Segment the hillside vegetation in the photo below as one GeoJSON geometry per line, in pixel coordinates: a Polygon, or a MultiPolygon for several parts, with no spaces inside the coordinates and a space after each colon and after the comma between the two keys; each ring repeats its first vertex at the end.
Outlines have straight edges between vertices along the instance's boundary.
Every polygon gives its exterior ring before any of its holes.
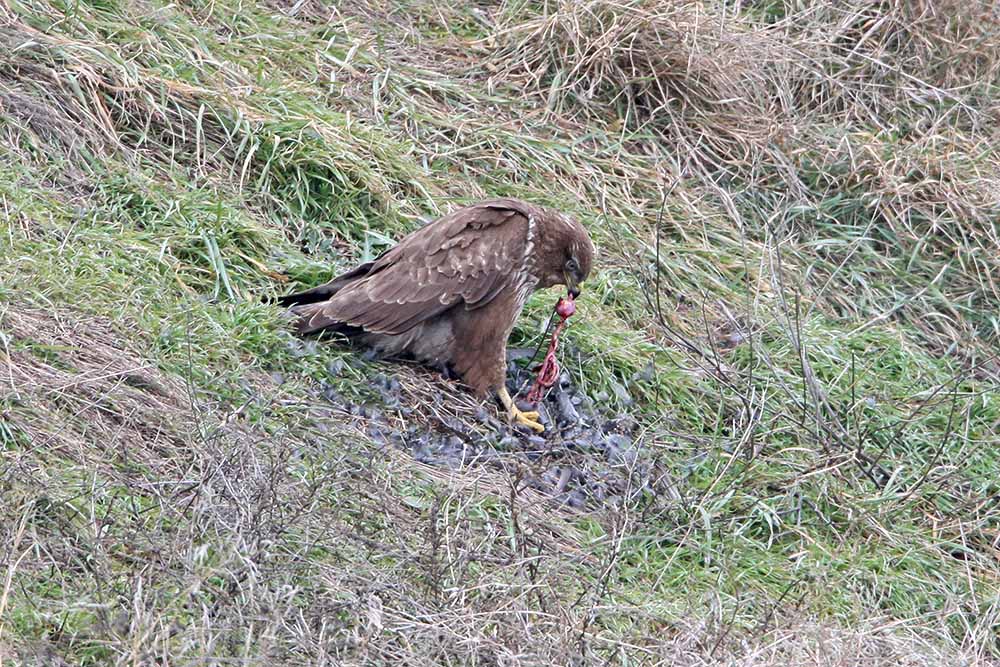
{"type": "MultiPolygon", "coordinates": [[[[980,665],[1000,663],[1000,14],[993,0],[703,0],[512,0],[500,3],[419,0],[325,3],[318,0],[0,0],[0,662],[5,665],[658,665],[980,665]],[[416,455],[412,441],[430,437],[491,438],[502,428],[494,413],[428,369],[372,360],[333,342],[297,341],[269,297],[316,283],[388,247],[398,236],[451,209],[486,196],[515,196],[575,214],[591,231],[600,255],[560,349],[566,379],[627,446],[619,456],[572,447],[555,437],[528,452],[521,436],[506,434],[491,461],[447,466],[416,455]],[[548,474],[580,494],[572,504],[540,483],[548,474]],[[600,494],[579,480],[609,479],[600,494]]],[[[533,349],[540,343],[557,289],[533,296],[510,344],[533,349]]]]}

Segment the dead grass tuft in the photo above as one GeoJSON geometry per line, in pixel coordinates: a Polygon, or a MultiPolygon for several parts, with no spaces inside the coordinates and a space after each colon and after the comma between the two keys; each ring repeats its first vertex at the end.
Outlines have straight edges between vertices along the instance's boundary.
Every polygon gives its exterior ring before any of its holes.
{"type": "Polygon", "coordinates": [[[755,29],[739,18],[725,19],[697,2],[656,3],[640,1],[618,2],[596,1],[557,3],[552,11],[523,22],[519,11],[510,11],[500,32],[488,39],[498,43],[493,59],[499,78],[510,79],[536,93],[551,114],[574,116],[581,111],[604,116],[611,109],[624,125],[633,128],[649,126],[666,135],[670,142],[698,147],[701,155],[710,155],[723,162],[746,159],[780,134],[791,112],[790,102],[784,94],[782,74],[788,72],[792,51],[768,31],[755,29]]]}

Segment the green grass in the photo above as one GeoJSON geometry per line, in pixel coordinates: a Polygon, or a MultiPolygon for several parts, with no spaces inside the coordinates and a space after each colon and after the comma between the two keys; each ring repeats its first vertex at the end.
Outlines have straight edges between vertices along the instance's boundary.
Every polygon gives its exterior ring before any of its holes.
{"type": "MultiPolygon", "coordinates": [[[[692,665],[744,657],[802,629],[896,628],[864,634],[862,645],[893,660],[986,661],[1000,656],[996,549],[1000,347],[997,180],[1000,150],[983,125],[998,87],[995,37],[975,31],[976,2],[949,27],[901,9],[769,2],[721,22],[722,4],[706,2],[704,28],[691,27],[681,6],[647,3],[507,4],[502,11],[426,2],[332,8],[303,4],[15,1],[0,10],[9,61],[0,67],[0,489],[8,508],[0,525],[10,586],[0,607],[0,642],[25,661],[56,653],[72,664],[223,659],[291,664],[332,660],[428,664],[550,664],[571,655],[590,662],[653,663],[674,650],[692,665]],[[377,253],[424,220],[482,196],[520,196],[579,216],[599,245],[599,260],[561,347],[563,364],[586,395],[638,420],[640,461],[657,486],[581,514],[555,508],[516,484],[525,470],[470,469],[452,476],[369,441],[350,420],[316,400],[318,382],[365,403],[368,376],[391,371],[423,397],[428,374],[367,360],[336,344],[301,345],[265,298],[320,281],[377,253]],[[634,19],[652,34],[626,67],[615,31],[634,19]],[[845,52],[840,41],[871,26],[871,12],[886,25],[845,52]],[[704,42],[668,40],[671,25],[704,30],[704,42]],[[920,46],[954,29],[942,58],[920,46]],[[335,378],[327,369],[334,359],[352,360],[335,378]],[[718,110],[736,88],[747,94],[718,110]]],[[[533,296],[510,340],[514,346],[537,346],[556,293],[533,296]]],[[[463,404],[435,385],[432,403],[463,404]]],[[[429,417],[397,413],[401,424],[429,417]]]]}

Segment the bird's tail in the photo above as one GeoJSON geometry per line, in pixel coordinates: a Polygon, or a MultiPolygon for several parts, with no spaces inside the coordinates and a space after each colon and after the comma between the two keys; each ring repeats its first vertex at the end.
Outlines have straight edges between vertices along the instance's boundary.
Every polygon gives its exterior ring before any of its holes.
{"type": "Polygon", "coordinates": [[[302,336],[318,333],[322,331],[342,334],[348,338],[353,338],[364,333],[363,329],[346,323],[341,320],[328,302],[323,301],[293,305],[289,311],[293,318],[293,324],[296,334],[302,336]]]}
{"type": "Polygon", "coordinates": [[[334,287],[332,282],[305,291],[288,295],[278,297],[274,302],[281,306],[288,307],[309,304],[325,301],[335,294],[340,287],[334,287]]]}
{"type": "Polygon", "coordinates": [[[346,273],[339,276],[327,283],[299,293],[278,297],[275,302],[280,306],[289,307],[326,301],[350,283],[366,276],[372,268],[373,262],[367,262],[346,273]]]}

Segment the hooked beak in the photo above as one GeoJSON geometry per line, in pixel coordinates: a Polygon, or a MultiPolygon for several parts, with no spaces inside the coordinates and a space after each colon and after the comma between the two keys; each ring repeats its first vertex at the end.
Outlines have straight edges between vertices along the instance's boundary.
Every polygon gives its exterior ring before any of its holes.
{"type": "Polygon", "coordinates": [[[574,299],[578,298],[580,294],[580,284],[572,274],[567,272],[568,273],[564,273],[564,279],[569,295],[574,299]]]}

